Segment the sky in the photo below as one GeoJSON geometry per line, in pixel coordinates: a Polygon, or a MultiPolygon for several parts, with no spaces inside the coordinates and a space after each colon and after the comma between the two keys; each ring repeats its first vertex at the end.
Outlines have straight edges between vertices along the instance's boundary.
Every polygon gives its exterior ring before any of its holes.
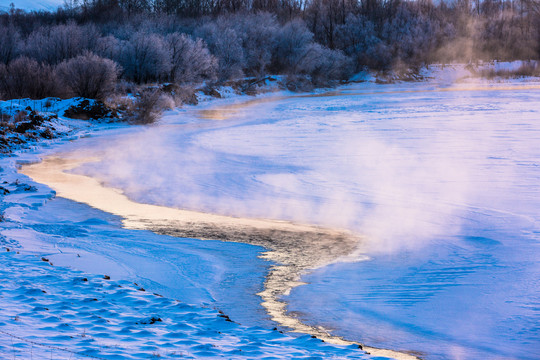
{"type": "Polygon", "coordinates": [[[64,0],[0,0],[0,11],[8,11],[10,8],[10,4],[13,3],[17,9],[20,9],[28,11],[37,11],[41,10],[52,11],[56,10],[59,7],[64,5],[64,0]]]}

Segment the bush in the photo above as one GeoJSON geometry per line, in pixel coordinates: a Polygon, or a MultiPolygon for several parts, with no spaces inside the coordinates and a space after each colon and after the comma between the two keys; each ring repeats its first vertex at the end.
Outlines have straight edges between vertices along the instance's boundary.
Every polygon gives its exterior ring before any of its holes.
{"type": "Polygon", "coordinates": [[[4,94],[5,98],[24,98],[39,99],[51,96],[56,96],[58,92],[57,80],[50,65],[39,64],[36,60],[22,56],[14,60],[0,70],[0,93],[4,94]]]}
{"type": "Polygon", "coordinates": [[[114,90],[116,83],[119,71],[118,65],[112,60],[102,58],[92,53],[88,52],[84,54],[63,62],[57,66],[56,71],[58,77],[61,83],[65,88],[69,96],[77,96],[101,100],[114,90]]]}
{"type": "Polygon", "coordinates": [[[161,90],[153,88],[149,88],[141,91],[128,111],[127,120],[134,124],[138,124],[142,125],[154,123],[159,117],[164,109],[173,107],[174,103],[171,98],[163,94],[161,90]]]}

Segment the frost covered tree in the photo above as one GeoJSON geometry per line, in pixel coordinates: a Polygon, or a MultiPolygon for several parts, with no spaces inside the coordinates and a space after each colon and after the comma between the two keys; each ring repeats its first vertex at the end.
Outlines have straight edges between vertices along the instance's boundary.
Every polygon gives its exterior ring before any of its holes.
{"type": "Polygon", "coordinates": [[[274,15],[262,12],[254,14],[239,14],[227,19],[229,24],[233,27],[241,39],[245,58],[245,71],[248,75],[259,76],[265,74],[267,69],[271,62],[272,54],[275,49],[279,25],[274,15]]]}
{"type": "Polygon", "coordinates": [[[525,60],[535,58],[540,48],[538,40],[540,40],[540,32],[536,34],[528,29],[520,20],[521,14],[510,9],[505,9],[496,13],[498,14],[488,21],[482,21],[478,24],[481,30],[476,41],[478,48],[482,49],[482,57],[487,59],[492,58],[500,60],[510,60],[516,58],[525,60]]]}
{"type": "Polygon", "coordinates": [[[344,23],[348,15],[358,12],[359,4],[357,0],[309,0],[305,6],[304,18],[305,18],[309,28],[314,34],[316,40],[322,44],[334,49],[334,38],[335,30],[337,26],[344,23]]]}
{"type": "Polygon", "coordinates": [[[74,57],[95,46],[95,41],[101,36],[95,27],[91,25],[85,26],[80,26],[73,23],[62,25],[48,26],[37,28],[27,37],[24,54],[39,61],[54,65],[64,60],[74,57]]]}
{"type": "Polygon", "coordinates": [[[285,24],[280,30],[277,36],[276,49],[273,58],[274,68],[278,71],[294,72],[300,61],[303,57],[313,39],[313,35],[307,28],[304,22],[298,18],[285,24]]]}
{"type": "Polygon", "coordinates": [[[170,81],[177,83],[199,83],[207,79],[214,79],[217,69],[217,59],[210,53],[205,44],[201,39],[193,40],[188,35],[175,32],[167,36],[165,40],[168,46],[170,57],[170,73],[169,77],[170,81]]]}
{"type": "Polygon", "coordinates": [[[245,61],[244,50],[242,46],[242,38],[232,27],[223,26],[223,23],[208,22],[195,30],[195,35],[203,39],[208,45],[211,52],[218,60],[218,75],[220,80],[225,80],[233,78],[237,78],[243,76],[243,69],[245,65],[245,61]]]}
{"type": "Polygon", "coordinates": [[[26,13],[22,11],[0,13],[0,63],[5,64],[4,73],[8,71],[9,64],[22,55],[34,59],[42,71],[48,65],[54,66],[89,51],[117,62],[124,71],[120,75],[123,80],[139,83],[173,81],[179,84],[200,82],[209,79],[222,81],[247,76],[261,77],[269,73],[297,75],[300,81],[325,82],[324,77],[338,79],[350,72],[351,59],[356,71],[366,67],[385,71],[396,66],[414,68],[434,62],[469,61],[476,59],[523,60],[540,58],[540,11],[539,0],[512,2],[495,0],[442,2],[436,4],[430,1],[332,0],[84,0],[79,6],[50,13],[26,13]]]}
{"type": "Polygon", "coordinates": [[[49,96],[53,96],[57,94],[57,82],[51,66],[44,64],[39,64],[36,60],[22,56],[10,62],[7,66],[3,66],[3,71],[0,72],[0,93],[4,94],[6,99],[23,98],[40,99],[49,96]]]}
{"type": "Polygon", "coordinates": [[[386,67],[391,61],[389,53],[380,51],[383,46],[381,39],[378,37],[374,23],[362,15],[356,15],[350,14],[344,23],[336,27],[334,36],[336,48],[340,49],[354,60],[357,71],[364,66],[373,67],[386,67]]]}
{"type": "Polygon", "coordinates": [[[90,52],[84,54],[63,62],[58,65],[55,70],[58,78],[60,82],[66,91],[68,96],[78,96],[102,100],[110,93],[114,90],[119,72],[118,66],[113,60],[102,58],[90,52]]]}
{"type": "Polygon", "coordinates": [[[97,42],[95,46],[91,51],[102,57],[114,60],[119,60],[122,48],[122,44],[120,40],[115,37],[111,35],[106,35],[108,36],[100,37],[97,42]]]}
{"type": "Polygon", "coordinates": [[[119,58],[120,64],[124,70],[124,74],[127,78],[139,83],[145,83],[158,81],[167,77],[170,72],[171,64],[167,45],[162,36],[154,33],[148,33],[144,31],[138,31],[131,36],[128,41],[124,41],[119,58]]]}
{"type": "Polygon", "coordinates": [[[275,65],[287,73],[292,75],[297,74],[309,75],[314,83],[319,84],[323,84],[330,80],[344,79],[351,74],[352,66],[350,59],[339,50],[332,50],[317,43],[313,42],[313,35],[307,28],[304,22],[300,20],[294,20],[284,25],[278,36],[276,50],[274,55],[275,65]]]}
{"type": "Polygon", "coordinates": [[[317,43],[312,43],[306,47],[295,68],[295,73],[309,75],[313,83],[317,85],[324,85],[333,80],[345,80],[352,74],[353,66],[351,60],[339,50],[333,50],[325,47],[317,43]]]}
{"type": "Polygon", "coordinates": [[[5,26],[0,25],[0,63],[8,64],[12,60],[16,58],[19,54],[21,45],[21,38],[20,33],[16,27],[12,24],[9,24],[5,26]]]}
{"type": "Polygon", "coordinates": [[[427,61],[430,54],[435,53],[436,36],[439,32],[439,28],[438,24],[435,20],[431,20],[415,7],[414,4],[401,3],[397,6],[395,15],[387,20],[383,25],[381,36],[389,46],[391,53],[391,58],[396,62],[403,62],[414,66],[418,66],[427,61]]]}

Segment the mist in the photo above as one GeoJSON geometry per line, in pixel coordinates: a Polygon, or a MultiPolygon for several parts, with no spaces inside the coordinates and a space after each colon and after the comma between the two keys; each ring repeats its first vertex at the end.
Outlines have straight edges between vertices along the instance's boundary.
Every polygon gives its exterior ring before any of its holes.
{"type": "Polygon", "coordinates": [[[462,222],[472,208],[485,205],[482,200],[507,203],[505,198],[493,199],[494,194],[505,189],[514,177],[512,167],[497,168],[495,180],[486,183],[484,169],[494,150],[506,152],[504,141],[499,135],[507,125],[498,123],[491,115],[504,107],[500,101],[490,99],[493,94],[470,91],[433,91],[414,84],[417,91],[406,95],[387,93],[320,98],[286,99],[246,107],[232,119],[220,121],[198,119],[196,113],[182,110],[168,113],[159,125],[143,128],[133,134],[113,139],[103,138],[99,146],[101,162],[87,164],[79,171],[96,177],[108,186],[119,188],[136,201],[178,208],[242,217],[278,219],[342,229],[367,237],[358,251],[384,252],[421,247],[442,236],[451,236],[461,233],[462,222]]]}

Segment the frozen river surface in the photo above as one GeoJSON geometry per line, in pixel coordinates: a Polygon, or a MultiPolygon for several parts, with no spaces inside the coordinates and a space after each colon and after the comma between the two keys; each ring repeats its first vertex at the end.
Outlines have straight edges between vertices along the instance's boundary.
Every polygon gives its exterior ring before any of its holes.
{"type": "Polygon", "coordinates": [[[281,219],[349,230],[365,236],[354,255],[306,274],[301,279],[309,284],[294,288],[286,297],[290,312],[306,323],[331,329],[334,334],[375,346],[416,352],[426,359],[535,359],[540,351],[540,87],[518,82],[502,84],[470,84],[441,88],[432,84],[356,85],[325,96],[287,96],[231,107],[228,100],[212,111],[200,111],[194,108],[169,112],[158,125],[126,133],[80,141],[72,145],[77,152],[100,156],[102,162],[88,163],[80,171],[124,192],[132,199],[141,202],[235,216],[281,219]]]}

